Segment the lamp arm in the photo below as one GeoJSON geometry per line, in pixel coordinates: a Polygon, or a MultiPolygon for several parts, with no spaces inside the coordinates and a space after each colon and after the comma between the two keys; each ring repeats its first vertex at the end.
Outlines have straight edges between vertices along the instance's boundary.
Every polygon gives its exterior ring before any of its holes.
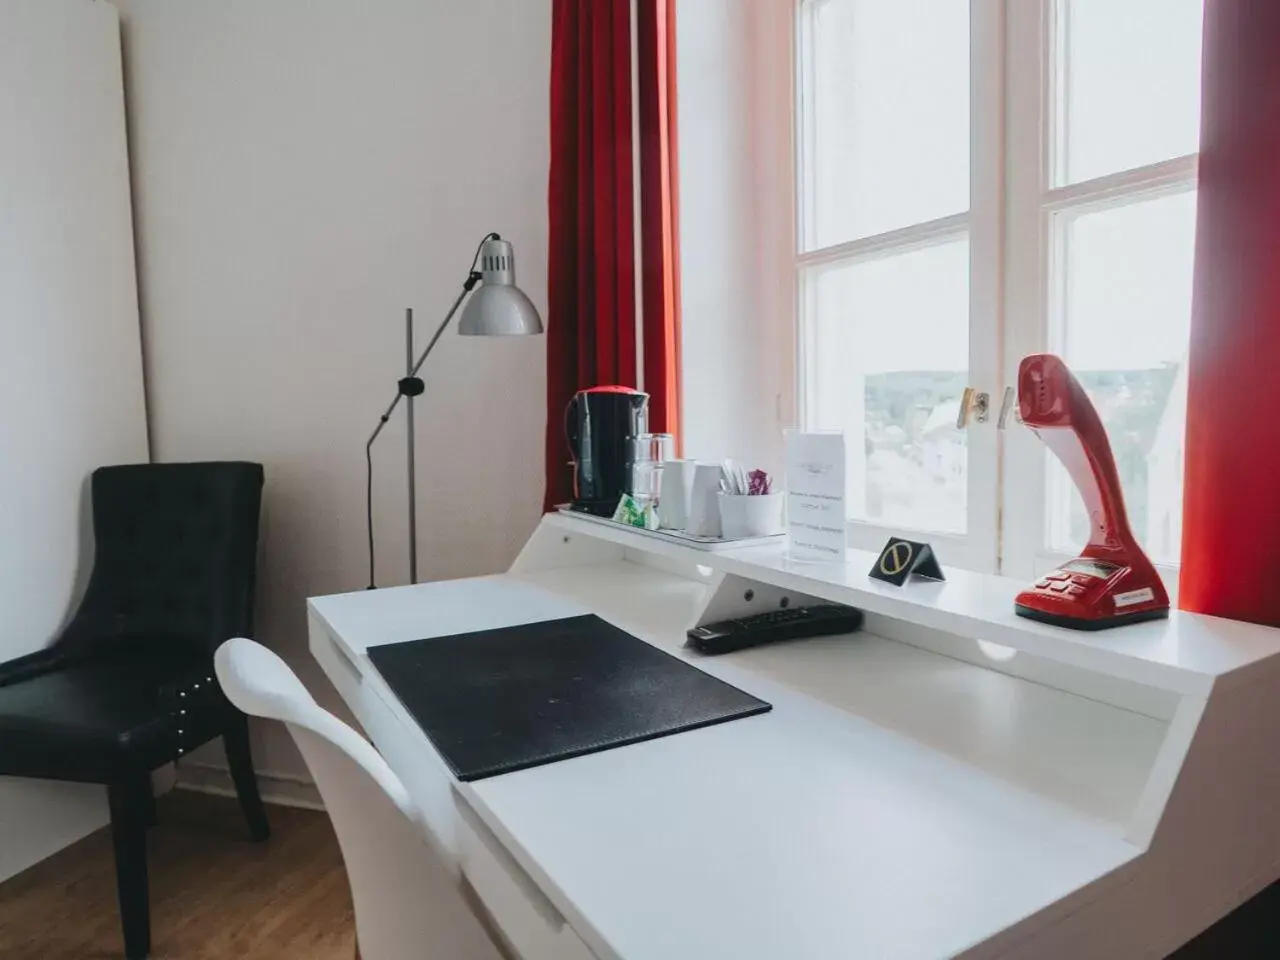
{"type": "Polygon", "coordinates": [[[468,294],[474,287],[479,278],[479,274],[473,272],[468,278],[463,288],[429,342],[415,363],[409,375],[400,382],[401,388],[380,418],[377,426],[366,443],[366,450],[370,450],[401,400],[406,394],[405,381],[414,379],[468,294]]]}
{"type": "Polygon", "coordinates": [[[482,277],[478,272],[472,271],[463,285],[463,289],[436,330],[423,351],[415,363],[409,375],[411,377],[415,377],[436,344],[457,312],[466,297],[474,288],[482,277]]]}

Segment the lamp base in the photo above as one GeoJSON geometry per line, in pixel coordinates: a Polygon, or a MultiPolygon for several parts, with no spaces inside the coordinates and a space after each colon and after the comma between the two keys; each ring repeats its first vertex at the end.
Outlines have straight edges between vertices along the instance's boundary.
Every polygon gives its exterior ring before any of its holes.
{"type": "Polygon", "coordinates": [[[1168,618],[1169,614],[1168,607],[1151,609],[1137,612],[1093,619],[1080,618],[1051,613],[1018,603],[1015,607],[1015,613],[1019,616],[1046,624],[1084,631],[1097,631],[1152,620],[1168,618]]]}

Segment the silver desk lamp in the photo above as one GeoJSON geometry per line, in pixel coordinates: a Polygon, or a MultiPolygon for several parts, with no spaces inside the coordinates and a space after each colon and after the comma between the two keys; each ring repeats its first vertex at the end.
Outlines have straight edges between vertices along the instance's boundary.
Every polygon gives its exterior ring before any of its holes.
{"type": "Polygon", "coordinates": [[[397,394],[382,416],[366,444],[367,482],[366,498],[369,554],[369,590],[376,587],[373,520],[372,471],[372,447],[402,398],[406,402],[409,560],[410,583],[417,583],[417,551],[414,398],[422,394],[425,386],[417,374],[461,305],[472,294],[462,313],[458,329],[460,334],[476,336],[502,336],[539,334],[543,332],[542,322],[532,302],[516,285],[512,244],[491,232],[479,244],[463,288],[420,355],[414,356],[413,310],[406,310],[406,376],[399,381],[397,394]]]}

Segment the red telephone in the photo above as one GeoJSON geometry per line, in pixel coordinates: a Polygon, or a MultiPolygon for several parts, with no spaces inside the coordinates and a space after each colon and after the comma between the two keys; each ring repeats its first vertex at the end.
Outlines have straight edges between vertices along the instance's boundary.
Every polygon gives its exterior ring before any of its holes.
{"type": "Polygon", "coordinates": [[[1169,600],[1164,584],[1130,530],[1117,471],[1105,429],[1090,399],[1064,362],[1053,354],[1033,354],[1021,360],[1018,377],[1018,400],[1021,419],[1063,463],[1084,500],[1090,519],[1090,539],[1079,557],[1050,573],[1016,596],[1015,610],[1018,615],[1068,628],[1094,630],[1168,616],[1169,600]]]}

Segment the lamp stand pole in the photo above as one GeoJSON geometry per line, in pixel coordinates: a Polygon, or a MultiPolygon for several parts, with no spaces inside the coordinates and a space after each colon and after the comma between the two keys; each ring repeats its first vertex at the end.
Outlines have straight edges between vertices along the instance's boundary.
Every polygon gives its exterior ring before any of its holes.
{"type": "MultiPolygon", "coordinates": [[[[408,498],[409,570],[409,582],[414,585],[418,582],[417,559],[416,486],[416,466],[415,445],[416,437],[414,411],[415,403],[413,395],[406,395],[407,463],[408,498]]],[[[413,315],[413,308],[407,308],[405,318],[406,340],[406,377],[410,378],[415,376],[415,361],[413,315]]]]}

